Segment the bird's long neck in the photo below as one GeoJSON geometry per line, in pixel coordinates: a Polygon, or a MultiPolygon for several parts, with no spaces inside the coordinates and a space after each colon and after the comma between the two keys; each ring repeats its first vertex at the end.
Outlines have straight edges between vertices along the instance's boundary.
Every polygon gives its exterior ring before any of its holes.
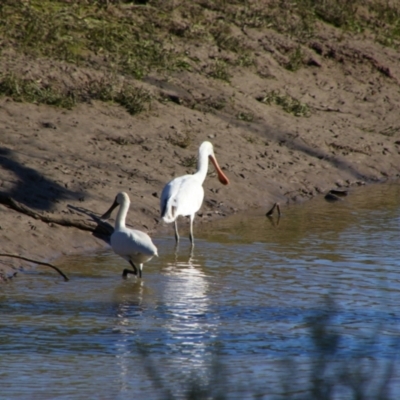
{"type": "Polygon", "coordinates": [[[130,204],[129,202],[124,202],[124,203],[120,205],[117,215],[115,223],[115,229],[118,230],[122,228],[125,228],[125,222],[127,214],[130,204]]]}
{"type": "Polygon", "coordinates": [[[197,171],[194,175],[203,183],[206,177],[208,170],[208,162],[209,164],[208,154],[200,151],[199,153],[198,160],[198,164],[197,171]]]}

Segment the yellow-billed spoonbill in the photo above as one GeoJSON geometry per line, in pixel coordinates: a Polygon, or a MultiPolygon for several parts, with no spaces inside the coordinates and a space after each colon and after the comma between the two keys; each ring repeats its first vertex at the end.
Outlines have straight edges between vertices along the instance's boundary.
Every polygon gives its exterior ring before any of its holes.
{"type": "Polygon", "coordinates": [[[130,204],[130,200],[128,194],[124,192],[120,192],[116,197],[114,202],[110,208],[101,218],[104,219],[108,219],[111,215],[112,211],[118,206],[120,206],[115,223],[115,228],[110,240],[114,252],[130,263],[134,270],[124,269],[122,276],[126,278],[128,274],[138,275],[136,264],[139,266],[139,277],[142,277],[143,264],[153,258],[153,256],[158,256],[158,252],[156,247],[152,241],[149,235],[141,231],[127,228],[125,224],[126,217],[130,204]]]}
{"type": "Polygon", "coordinates": [[[210,142],[206,141],[201,144],[199,150],[197,172],[193,174],[190,174],[175,178],[166,185],[163,189],[160,200],[161,218],[167,223],[175,222],[175,235],[176,243],[180,242],[177,225],[177,216],[190,216],[190,233],[189,237],[192,244],[194,244],[193,229],[193,221],[196,213],[200,208],[202,204],[204,196],[204,190],[202,186],[207,174],[208,168],[208,159],[212,162],[217,172],[219,181],[225,185],[229,184],[229,180],[220,168],[218,163],[214,154],[213,146],[210,142]]]}

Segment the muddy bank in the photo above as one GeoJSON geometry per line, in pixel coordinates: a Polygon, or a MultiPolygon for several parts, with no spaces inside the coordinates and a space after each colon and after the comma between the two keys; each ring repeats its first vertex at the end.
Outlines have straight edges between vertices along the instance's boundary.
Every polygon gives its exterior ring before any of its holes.
{"type": "MultiPolygon", "coordinates": [[[[41,106],[21,104],[3,100],[1,106],[2,149],[0,158],[2,167],[1,185],[2,193],[25,205],[41,215],[95,223],[98,216],[105,212],[119,190],[128,191],[132,202],[127,223],[152,234],[173,234],[172,226],[159,225],[159,197],[164,184],[173,177],[194,171],[198,145],[205,139],[213,141],[218,160],[231,182],[229,186],[221,186],[210,165],[210,173],[205,182],[205,200],[201,211],[195,222],[195,226],[213,219],[254,208],[262,207],[266,211],[278,200],[283,208],[292,202],[303,201],[333,189],[344,189],[398,177],[400,164],[398,147],[393,137],[370,135],[361,141],[359,135],[343,134],[335,138],[335,156],[321,144],[318,130],[304,138],[300,135],[276,132],[270,127],[264,132],[259,131],[261,123],[234,127],[228,124],[222,129],[211,129],[217,118],[194,113],[190,118],[199,131],[186,148],[174,145],[169,138],[176,136],[182,126],[179,120],[169,121],[159,115],[140,116],[135,120],[117,107],[97,104],[67,111],[41,106]],[[244,131],[251,136],[252,140],[243,139],[244,131]],[[364,151],[354,151],[358,148],[369,149],[364,151]],[[202,133],[201,125],[208,134],[202,133]]],[[[102,248],[106,245],[107,236],[34,218],[0,204],[2,251],[22,255],[44,261],[55,260],[58,256],[102,248]]],[[[2,258],[2,274],[8,276],[21,267],[29,267],[29,263],[2,258]]]]}

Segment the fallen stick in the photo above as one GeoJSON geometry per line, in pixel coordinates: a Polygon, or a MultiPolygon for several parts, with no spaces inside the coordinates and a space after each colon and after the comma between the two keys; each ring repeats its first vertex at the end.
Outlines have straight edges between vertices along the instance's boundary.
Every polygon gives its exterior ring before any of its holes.
{"type": "Polygon", "coordinates": [[[31,262],[35,263],[40,265],[47,266],[57,271],[63,277],[65,281],[69,281],[69,278],[57,267],[53,265],[48,263],[35,260],[22,256],[17,255],[13,254],[4,253],[0,253],[0,256],[16,258],[31,262]]]}
{"type": "Polygon", "coordinates": [[[282,215],[281,214],[279,203],[274,203],[274,204],[270,210],[266,213],[266,216],[269,217],[273,215],[275,208],[276,208],[278,212],[278,216],[282,215]]]}
{"type": "Polygon", "coordinates": [[[77,228],[83,230],[94,232],[95,231],[100,234],[109,235],[113,232],[113,228],[108,224],[101,221],[95,222],[85,220],[77,219],[73,219],[66,217],[51,216],[49,215],[41,214],[26,206],[18,202],[9,196],[1,195],[0,193],[0,202],[8,206],[16,211],[21,212],[35,219],[37,219],[47,223],[52,223],[64,226],[68,226],[77,228]]]}

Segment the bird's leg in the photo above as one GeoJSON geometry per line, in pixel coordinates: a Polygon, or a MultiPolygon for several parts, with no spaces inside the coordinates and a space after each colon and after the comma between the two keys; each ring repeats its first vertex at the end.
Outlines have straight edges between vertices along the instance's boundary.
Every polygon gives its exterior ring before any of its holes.
{"type": "Polygon", "coordinates": [[[194,245],[192,245],[190,251],[188,263],[190,263],[188,264],[192,263],[192,260],[194,256],[194,245]]]}
{"type": "Polygon", "coordinates": [[[176,218],[174,222],[175,226],[174,224],[175,228],[175,235],[176,243],[179,243],[179,239],[180,239],[178,231],[177,223],[177,219],[176,218]]]}
{"type": "Polygon", "coordinates": [[[179,243],[176,243],[174,249],[175,260],[175,264],[177,263],[178,259],[179,243]]]}
{"type": "Polygon", "coordinates": [[[142,274],[143,264],[141,264],[143,263],[139,264],[139,278],[142,278],[142,274]]]}
{"type": "Polygon", "coordinates": [[[193,229],[193,225],[194,215],[191,215],[190,218],[190,232],[189,237],[192,247],[194,246],[194,242],[193,229]]]}
{"type": "MultiPolygon", "coordinates": [[[[138,275],[137,274],[137,269],[135,265],[134,265],[132,261],[129,261],[129,262],[133,268],[133,270],[125,269],[124,268],[122,276],[125,280],[126,279],[128,274],[138,275]]],[[[140,275],[141,277],[141,274],[140,275]]]]}

